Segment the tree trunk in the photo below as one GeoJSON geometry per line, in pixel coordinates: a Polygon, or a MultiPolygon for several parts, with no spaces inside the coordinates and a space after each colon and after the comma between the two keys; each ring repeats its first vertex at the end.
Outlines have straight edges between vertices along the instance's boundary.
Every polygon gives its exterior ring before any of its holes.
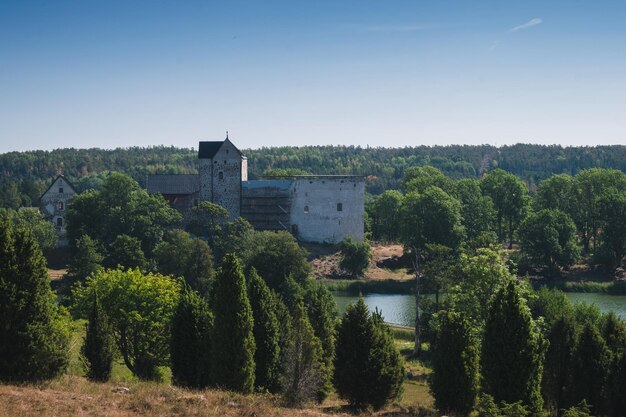
{"type": "Polygon", "coordinates": [[[415,273],[415,299],[416,307],[415,328],[414,343],[413,356],[418,357],[420,353],[420,347],[421,343],[420,338],[420,317],[419,300],[420,296],[419,281],[419,259],[418,252],[414,246],[414,256],[413,265],[415,273]]]}

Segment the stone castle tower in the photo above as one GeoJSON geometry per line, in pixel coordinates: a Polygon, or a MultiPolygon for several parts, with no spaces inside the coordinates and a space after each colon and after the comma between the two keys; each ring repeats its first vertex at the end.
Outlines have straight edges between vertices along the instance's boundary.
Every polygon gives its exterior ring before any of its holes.
{"type": "Polygon", "coordinates": [[[200,186],[199,201],[208,201],[220,205],[229,211],[230,220],[240,216],[242,195],[242,181],[247,181],[247,160],[241,153],[230,141],[228,137],[223,141],[200,142],[198,154],[199,160],[199,180],[200,186]]]}

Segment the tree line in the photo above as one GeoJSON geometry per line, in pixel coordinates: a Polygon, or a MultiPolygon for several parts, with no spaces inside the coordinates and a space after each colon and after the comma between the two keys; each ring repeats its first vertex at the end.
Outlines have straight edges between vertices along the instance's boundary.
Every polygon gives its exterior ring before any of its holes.
{"type": "MultiPolygon", "coordinates": [[[[251,180],[263,175],[291,175],[304,173],[323,174],[344,174],[368,176],[367,191],[376,196],[386,190],[402,189],[404,173],[413,166],[433,166],[452,178],[478,178],[486,171],[500,168],[521,178],[533,192],[539,182],[555,174],[575,175],[582,170],[596,167],[626,171],[626,146],[569,147],[519,144],[504,147],[455,145],[447,146],[422,146],[398,148],[379,148],[343,146],[278,147],[242,150],[248,158],[251,180]]],[[[0,155],[0,202],[2,207],[16,209],[20,207],[37,206],[39,197],[60,171],[81,191],[100,186],[105,175],[110,172],[124,172],[144,187],[148,174],[189,174],[198,172],[197,152],[192,149],[160,146],[144,148],[136,147],[110,150],[98,149],[58,149],[51,151],[10,152],[0,155]]]]}

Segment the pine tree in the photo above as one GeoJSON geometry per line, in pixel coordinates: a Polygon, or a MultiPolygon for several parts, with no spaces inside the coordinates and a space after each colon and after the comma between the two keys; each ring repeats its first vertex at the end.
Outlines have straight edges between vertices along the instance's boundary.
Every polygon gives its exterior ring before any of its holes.
{"type": "Polygon", "coordinates": [[[433,371],[430,381],[430,388],[435,400],[435,405],[441,412],[467,415],[472,409],[475,403],[478,392],[479,372],[479,366],[478,343],[467,319],[456,312],[441,312],[438,323],[439,327],[434,340],[432,362],[433,371]]]}
{"type": "Polygon", "coordinates": [[[252,392],[254,385],[255,365],[254,360],[255,350],[255,344],[253,332],[253,317],[246,289],[245,280],[239,260],[232,254],[227,254],[218,273],[212,297],[214,301],[214,320],[215,320],[213,341],[213,381],[217,386],[227,389],[247,393],[252,392]]]}
{"type": "Polygon", "coordinates": [[[607,396],[607,377],[610,371],[611,355],[604,341],[595,326],[590,324],[586,324],[581,332],[576,349],[573,370],[573,374],[575,382],[574,391],[574,404],[584,399],[592,406],[595,412],[601,415],[606,410],[607,396]]]}
{"type": "Polygon", "coordinates": [[[9,221],[1,220],[0,228],[0,381],[34,381],[52,378],[63,372],[68,362],[69,325],[66,317],[54,302],[44,257],[32,232],[21,225],[13,226],[9,221]]]}
{"type": "Polygon", "coordinates": [[[508,284],[497,292],[491,305],[485,327],[484,334],[481,361],[484,392],[493,396],[496,401],[501,402],[514,403],[520,401],[530,409],[531,413],[539,413],[542,408],[542,399],[540,393],[543,360],[545,347],[545,341],[537,327],[515,281],[511,280],[508,284]]]}
{"type": "Polygon", "coordinates": [[[81,349],[81,354],[87,367],[87,377],[94,381],[104,382],[110,380],[115,349],[115,343],[111,327],[105,312],[102,308],[96,293],[94,296],[93,307],[88,319],[83,345],[81,349]]]}
{"type": "Polygon", "coordinates": [[[177,385],[190,388],[199,389],[205,388],[210,385],[211,369],[211,334],[213,330],[213,316],[206,301],[197,293],[189,287],[185,287],[172,322],[172,330],[170,350],[171,369],[173,382],[177,385]]]}
{"type": "Polygon", "coordinates": [[[549,345],[546,354],[542,383],[542,392],[547,405],[557,410],[565,408],[574,404],[570,402],[574,381],[572,377],[572,370],[577,340],[576,329],[576,324],[572,315],[568,314],[556,320],[553,325],[548,334],[549,345]]]}
{"type": "Polygon", "coordinates": [[[288,406],[299,406],[316,398],[323,382],[322,375],[324,364],[322,357],[323,352],[320,340],[315,335],[312,327],[307,317],[303,303],[299,302],[294,309],[292,319],[292,336],[288,343],[284,357],[283,368],[283,394],[288,406]]]}
{"type": "Polygon", "coordinates": [[[256,348],[254,358],[256,366],[255,379],[255,384],[258,389],[276,393],[280,387],[280,326],[276,314],[276,309],[274,298],[264,280],[257,273],[253,267],[248,276],[248,294],[252,311],[254,323],[253,331],[256,348]]]}
{"type": "Polygon", "coordinates": [[[342,320],[338,330],[335,362],[334,383],[339,396],[348,400],[353,407],[360,408],[370,406],[377,408],[384,406],[388,401],[395,398],[400,394],[403,375],[403,368],[400,356],[394,345],[392,337],[386,328],[379,314],[371,315],[361,297],[357,304],[349,306],[342,320]]]}
{"type": "Polygon", "coordinates": [[[624,412],[626,409],[626,354],[622,353],[614,359],[611,372],[608,387],[609,385],[609,415],[613,417],[618,417],[623,416],[624,412]]]}

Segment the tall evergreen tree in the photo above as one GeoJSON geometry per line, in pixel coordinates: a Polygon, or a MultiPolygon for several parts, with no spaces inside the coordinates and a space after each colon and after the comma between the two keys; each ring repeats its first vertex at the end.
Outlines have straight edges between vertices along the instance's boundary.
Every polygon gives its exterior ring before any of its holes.
{"type": "Polygon", "coordinates": [[[601,415],[607,410],[607,379],[610,369],[611,355],[604,341],[595,326],[590,324],[586,324],[581,332],[576,350],[573,371],[573,375],[576,381],[574,389],[574,404],[584,399],[593,407],[595,412],[601,415]]]}
{"type": "Polygon", "coordinates": [[[213,329],[213,316],[206,301],[192,289],[185,286],[175,314],[173,318],[170,351],[172,378],[175,384],[186,387],[201,389],[210,385],[211,367],[211,336],[213,329]]]}
{"type": "Polygon", "coordinates": [[[276,313],[275,301],[265,281],[257,273],[253,267],[248,276],[248,292],[254,323],[253,331],[256,348],[254,358],[256,366],[255,377],[255,384],[258,389],[276,392],[280,389],[280,325],[276,313]]]}
{"type": "Polygon", "coordinates": [[[538,414],[542,408],[542,400],[540,392],[545,343],[543,336],[537,327],[515,281],[511,280],[506,286],[500,289],[493,299],[485,326],[481,360],[484,391],[493,396],[495,400],[510,403],[521,401],[534,413],[538,414]]]}
{"type": "Polygon", "coordinates": [[[81,349],[81,354],[87,366],[87,377],[92,380],[104,382],[110,379],[115,350],[115,341],[113,335],[113,330],[104,311],[101,306],[98,297],[94,292],[93,302],[93,306],[89,316],[83,345],[81,349]]]}
{"type": "Polygon", "coordinates": [[[317,398],[321,386],[323,382],[322,375],[324,366],[322,346],[319,339],[315,335],[306,313],[303,303],[299,302],[294,308],[291,327],[292,333],[284,355],[283,370],[283,395],[288,405],[295,406],[300,406],[307,402],[317,398]]]}
{"type": "Polygon", "coordinates": [[[542,392],[547,406],[556,410],[560,410],[569,406],[574,405],[571,401],[574,382],[572,375],[577,339],[576,328],[576,324],[571,314],[565,314],[555,321],[549,331],[548,336],[549,345],[546,354],[542,383],[542,392]]]}
{"type": "Polygon", "coordinates": [[[609,415],[612,417],[620,417],[624,415],[624,410],[626,410],[626,353],[621,353],[614,359],[609,381],[609,415]]]}
{"type": "Polygon", "coordinates": [[[304,302],[309,320],[314,330],[315,335],[319,338],[322,346],[324,367],[322,371],[322,382],[318,396],[318,401],[323,401],[332,390],[332,383],[333,365],[335,354],[335,347],[336,331],[338,314],[335,302],[331,294],[326,287],[318,283],[309,283],[304,292],[304,302]]]}
{"type": "Polygon", "coordinates": [[[256,351],[253,330],[253,317],[247,293],[245,280],[240,263],[236,256],[232,254],[227,254],[217,275],[212,298],[214,302],[213,310],[215,318],[213,352],[213,381],[217,386],[227,389],[247,393],[252,391],[254,387],[255,368],[254,357],[256,351]]]}
{"type": "Polygon", "coordinates": [[[349,306],[342,320],[338,330],[335,362],[334,383],[339,396],[346,399],[356,408],[371,406],[375,408],[380,408],[400,394],[403,377],[403,368],[400,356],[393,343],[393,339],[384,324],[379,314],[371,315],[361,297],[357,304],[349,306]]]}
{"type": "Polygon", "coordinates": [[[457,413],[461,415],[468,415],[475,403],[478,392],[479,374],[479,350],[478,343],[468,320],[456,312],[447,312],[443,311],[440,316],[438,323],[439,327],[434,340],[432,362],[433,371],[430,381],[430,388],[435,400],[435,405],[442,413],[457,413]]]}
{"type": "Polygon", "coordinates": [[[69,329],[67,319],[55,304],[44,258],[33,233],[22,225],[13,226],[8,220],[0,220],[0,318],[0,381],[34,381],[48,379],[60,374],[67,367],[68,355],[69,329]]]}

